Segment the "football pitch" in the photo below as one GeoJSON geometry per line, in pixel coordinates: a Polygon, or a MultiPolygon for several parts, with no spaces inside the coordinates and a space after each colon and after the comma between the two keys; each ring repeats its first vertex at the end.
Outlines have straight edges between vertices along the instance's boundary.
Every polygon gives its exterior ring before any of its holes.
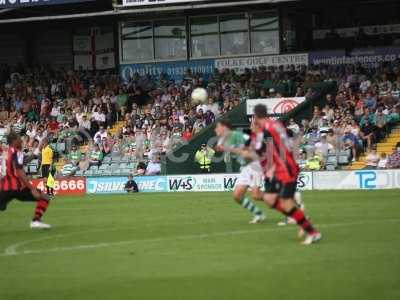
{"type": "Polygon", "coordinates": [[[277,227],[280,216],[259,203],[265,209],[268,219],[264,224],[249,225],[250,215],[233,201],[229,193],[184,193],[90,196],[83,198],[58,198],[52,203],[44,220],[54,227],[48,231],[31,231],[28,226],[33,210],[33,204],[13,202],[5,213],[0,213],[0,300],[29,299],[51,300],[56,299],[203,299],[379,299],[400,299],[400,190],[381,191],[315,191],[303,193],[307,211],[323,234],[323,242],[308,247],[300,245],[296,237],[297,226],[277,227]]]}

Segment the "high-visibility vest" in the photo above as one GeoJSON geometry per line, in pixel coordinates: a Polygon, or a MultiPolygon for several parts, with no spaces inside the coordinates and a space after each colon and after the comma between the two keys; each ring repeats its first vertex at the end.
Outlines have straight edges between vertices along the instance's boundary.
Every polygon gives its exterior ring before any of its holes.
{"type": "Polygon", "coordinates": [[[195,157],[198,164],[199,163],[201,169],[209,169],[211,165],[211,159],[214,153],[214,151],[212,150],[205,151],[201,150],[197,150],[195,157]]]}

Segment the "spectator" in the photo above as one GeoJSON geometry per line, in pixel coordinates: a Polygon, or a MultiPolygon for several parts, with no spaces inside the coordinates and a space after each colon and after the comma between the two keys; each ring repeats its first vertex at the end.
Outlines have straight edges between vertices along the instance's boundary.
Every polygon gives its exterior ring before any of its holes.
{"type": "Polygon", "coordinates": [[[300,131],[300,129],[299,125],[295,122],[293,118],[290,118],[289,121],[289,123],[287,127],[289,129],[293,132],[293,135],[297,135],[300,131]]]}
{"type": "Polygon", "coordinates": [[[159,155],[154,154],[147,166],[146,169],[145,175],[151,176],[158,175],[161,173],[161,165],[159,155]]]}
{"type": "Polygon", "coordinates": [[[379,161],[379,157],[376,152],[376,149],[372,149],[367,155],[365,161],[366,167],[364,168],[369,169],[376,169],[379,161]]]}
{"type": "Polygon", "coordinates": [[[195,159],[198,164],[199,164],[200,170],[203,173],[210,173],[211,171],[212,158],[214,157],[215,151],[211,148],[206,145],[207,144],[202,144],[201,149],[198,150],[195,155],[195,159]]]}
{"type": "Polygon", "coordinates": [[[356,160],[357,154],[357,138],[354,134],[353,135],[349,129],[346,129],[342,139],[344,150],[351,150],[351,158],[353,162],[356,160]]]}
{"type": "Polygon", "coordinates": [[[332,145],[327,142],[327,136],[324,132],[321,136],[321,141],[316,143],[315,146],[315,154],[319,156],[317,157],[320,157],[322,162],[325,163],[328,157],[329,152],[333,150],[334,148],[332,145]]]}
{"type": "Polygon", "coordinates": [[[378,161],[377,168],[380,169],[386,169],[387,167],[388,162],[388,158],[386,154],[387,153],[382,153],[380,156],[379,163],[378,161]]]}
{"type": "Polygon", "coordinates": [[[137,174],[140,175],[144,175],[146,171],[146,166],[143,162],[139,162],[141,163],[138,163],[137,168],[137,174]]]}
{"type": "Polygon", "coordinates": [[[102,144],[101,143],[103,139],[107,139],[108,135],[108,134],[105,129],[104,126],[100,126],[99,130],[94,136],[94,142],[98,144],[102,144]]]}
{"type": "Polygon", "coordinates": [[[375,121],[376,135],[376,139],[379,140],[383,139],[385,137],[386,133],[387,116],[383,114],[382,108],[379,108],[376,113],[375,116],[375,121]]]}
{"type": "Polygon", "coordinates": [[[84,114],[83,113],[82,118],[79,123],[79,128],[87,131],[90,132],[91,128],[91,123],[89,119],[88,119],[86,114],[84,114]]]}
{"type": "Polygon", "coordinates": [[[368,151],[371,149],[371,146],[375,140],[374,137],[375,128],[367,119],[364,124],[361,128],[361,130],[360,135],[365,149],[365,146],[368,151]]]}
{"type": "Polygon", "coordinates": [[[82,154],[80,150],[79,148],[78,150],[77,144],[76,146],[75,144],[71,146],[71,149],[69,153],[69,159],[70,163],[74,166],[78,166],[78,165],[82,158],[82,154]]]}
{"type": "Polygon", "coordinates": [[[187,142],[192,138],[192,128],[190,126],[186,126],[185,129],[185,130],[182,135],[182,139],[187,142]]]}
{"type": "Polygon", "coordinates": [[[398,144],[397,142],[396,148],[395,148],[393,153],[388,157],[387,167],[390,168],[397,169],[395,168],[400,168],[400,141],[398,144]]]}
{"type": "Polygon", "coordinates": [[[78,168],[77,166],[73,164],[70,160],[67,160],[61,169],[61,175],[64,177],[73,176],[77,170],[78,168]]]}
{"type": "Polygon", "coordinates": [[[90,151],[89,156],[89,165],[91,166],[96,165],[94,166],[99,166],[101,163],[103,159],[103,154],[101,150],[100,149],[98,144],[94,144],[92,151],[90,151]]]}

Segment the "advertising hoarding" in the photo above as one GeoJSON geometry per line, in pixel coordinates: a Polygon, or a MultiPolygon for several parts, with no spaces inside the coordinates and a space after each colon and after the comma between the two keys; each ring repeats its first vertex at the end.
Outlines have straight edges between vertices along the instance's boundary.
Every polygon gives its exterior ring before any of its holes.
{"type": "Polygon", "coordinates": [[[300,104],[305,101],[305,97],[294,97],[290,98],[277,98],[255,99],[250,99],[246,101],[246,111],[247,115],[253,115],[254,111],[254,107],[259,104],[262,104],[266,106],[268,111],[268,114],[273,115],[277,115],[284,114],[290,111],[300,104]]]}

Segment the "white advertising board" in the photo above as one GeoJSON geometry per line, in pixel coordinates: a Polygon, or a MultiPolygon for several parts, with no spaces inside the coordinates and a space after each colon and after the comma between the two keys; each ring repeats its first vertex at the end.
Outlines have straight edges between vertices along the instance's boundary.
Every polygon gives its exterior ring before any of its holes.
{"type": "MultiPolygon", "coordinates": [[[[167,176],[168,187],[168,191],[172,192],[205,191],[232,191],[240,174],[236,173],[231,173],[229,174],[221,174],[199,175],[187,175],[167,176]]],[[[313,186],[313,181],[312,172],[303,172],[299,175],[298,182],[298,188],[301,190],[311,190],[313,186]]]]}
{"type": "Polygon", "coordinates": [[[327,189],[331,190],[352,189],[391,189],[400,188],[400,170],[359,170],[355,171],[329,171],[313,172],[314,189],[319,190],[323,190],[327,189]]]}
{"type": "Polygon", "coordinates": [[[277,98],[255,99],[250,99],[246,101],[246,111],[247,115],[253,115],[254,111],[254,107],[259,104],[262,104],[266,106],[269,114],[274,115],[287,113],[301,103],[305,101],[305,97],[293,97],[291,98],[277,98]]]}
{"type": "MultiPolygon", "coordinates": [[[[227,69],[233,69],[237,73],[243,73],[247,67],[247,69],[259,68],[261,66],[286,66],[293,65],[297,66],[302,65],[308,65],[309,59],[308,53],[302,53],[298,54],[276,55],[253,56],[251,57],[243,57],[220,59],[215,59],[215,67],[220,70],[227,69]]],[[[279,43],[275,43],[276,49],[271,51],[279,52],[279,43]]]]}

